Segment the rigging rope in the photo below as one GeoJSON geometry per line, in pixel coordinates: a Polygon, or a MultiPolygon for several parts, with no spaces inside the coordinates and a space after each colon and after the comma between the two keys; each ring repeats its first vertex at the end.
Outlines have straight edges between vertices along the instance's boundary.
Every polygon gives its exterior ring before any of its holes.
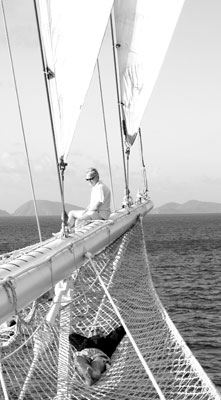
{"type": "Polygon", "coordinates": [[[108,160],[109,172],[111,187],[112,200],[113,202],[114,211],[116,211],[114,196],[113,183],[112,177],[112,173],[110,159],[109,145],[108,143],[107,130],[105,114],[104,107],[103,94],[101,80],[100,69],[99,65],[99,61],[97,58],[97,68],[98,72],[99,84],[101,99],[102,110],[104,127],[106,144],[107,154],[108,160]]]}
{"type": "Polygon", "coordinates": [[[50,121],[51,125],[53,142],[57,169],[57,173],[59,184],[60,194],[61,198],[62,212],[62,231],[63,235],[65,232],[66,218],[66,214],[64,200],[64,186],[62,183],[62,178],[65,167],[63,168],[63,161],[62,156],[59,163],[56,141],[54,125],[51,106],[49,90],[48,85],[48,81],[49,79],[53,79],[55,76],[54,72],[50,70],[46,64],[46,57],[45,57],[42,44],[40,28],[39,23],[39,19],[37,7],[36,0],[33,0],[36,18],[37,29],[40,47],[41,57],[43,67],[46,92],[47,99],[48,103],[50,121]]]}
{"type": "Polygon", "coordinates": [[[9,400],[9,399],[6,386],[3,373],[1,363],[0,364],[0,381],[2,388],[5,400],[9,400]]]}
{"type": "Polygon", "coordinates": [[[97,270],[95,263],[90,253],[87,253],[86,256],[89,260],[98,279],[107,297],[110,302],[124,329],[130,341],[146,372],[153,385],[161,400],[165,400],[165,398],[154,377],[146,362],[139,349],[124,320],[121,315],[112,298],[101,277],[101,275],[97,270]]]}
{"type": "Polygon", "coordinates": [[[143,148],[141,132],[141,128],[140,127],[138,131],[139,133],[140,147],[140,151],[141,163],[143,174],[144,190],[143,194],[146,198],[148,194],[148,185],[146,171],[145,162],[144,164],[143,148]]]}
{"type": "Polygon", "coordinates": [[[16,95],[19,114],[22,132],[23,137],[26,156],[27,160],[29,175],[31,186],[34,206],[37,225],[38,230],[39,240],[41,243],[42,239],[41,230],[38,216],[37,205],[32,175],[29,157],[26,139],[24,126],[19,97],[17,85],[13,59],[12,54],[9,36],[9,32],[8,31],[6,18],[3,0],[1,0],[2,13],[4,22],[4,25],[7,41],[9,53],[11,65],[14,84],[16,95]]]}

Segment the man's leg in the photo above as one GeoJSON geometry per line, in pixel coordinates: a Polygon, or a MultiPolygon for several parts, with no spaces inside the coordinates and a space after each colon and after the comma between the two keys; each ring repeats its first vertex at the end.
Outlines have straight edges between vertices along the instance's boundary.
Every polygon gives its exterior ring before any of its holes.
{"type": "Polygon", "coordinates": [[[73,210],[69,212],[68,217],[68,225],[71,229],[72,228],[75,226],[76,219],[81,218],[84,212],[84,210],[73,210]]]}
{"type": "Polygon", "coordinates": [[[94,220],[98,220],[102,219],[97,211],[88,211],[84,213],[79,217],[77,217],[75,224],[76,227],[80,228],[85,225],[86,225],[90,222],[94,220]]]}
{"type": "Polygon", "coordinates": [[[80,228],[86,225],[88,225],[86,224],[92,220],[92,217],[91,219],[90,215],[85,214],[79,218],[77,218],[75,224],[76,228],[80,228]]]}
{"type": "Polygon", "coordinates": [[[109,333],[105,338],[101,339],[102,348],[102,351],[108,355],[108,357],[111,357],[116,348],[121,341],[125,334],[126,333],[123,327],[124,326],[119,326],[109,333]]]}

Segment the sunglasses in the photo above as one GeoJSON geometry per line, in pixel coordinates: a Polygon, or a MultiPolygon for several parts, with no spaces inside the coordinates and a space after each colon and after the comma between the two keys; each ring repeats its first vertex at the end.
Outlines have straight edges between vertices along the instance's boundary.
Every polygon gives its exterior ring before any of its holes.
{"type": "Polygon", "coordinates": [[[92,181],[94,178],[95,177],[86,179],[86,181],[92,181]]]}

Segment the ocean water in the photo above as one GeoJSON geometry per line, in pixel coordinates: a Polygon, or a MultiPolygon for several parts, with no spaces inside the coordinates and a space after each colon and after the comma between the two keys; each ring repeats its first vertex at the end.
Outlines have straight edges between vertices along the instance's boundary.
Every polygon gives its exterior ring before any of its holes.
{"type": "Polygon", "coordinates": [[[181,215],[150,215],[145,218],[144,229],[152,278],[159,297],[163,304],[185,341],[216,386],[221,390],[221,214],[181,215]]]}
{"type": "MultiPolygon", "coordinates": [[[[204,214],[200,215],[147,215],[144,220],[144,229],[149,261],[154,284],[158,294],[164,306],[189,347],[216,386],[221,390],[221,214],[204,214]]],[[[28,245],[38,241],[38,234],[35,219],[31,217],[0,217],[0,253],[8,252],[28,245]]],[[[49,238],[52,232],[58,232],[60,228],[60,217],[41,217],[40,222],[43,239],[49,238]]]]}

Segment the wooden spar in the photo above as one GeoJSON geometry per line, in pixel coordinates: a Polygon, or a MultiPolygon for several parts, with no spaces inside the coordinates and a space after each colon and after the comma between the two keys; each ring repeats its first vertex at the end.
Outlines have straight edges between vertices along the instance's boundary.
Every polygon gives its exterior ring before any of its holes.
{"type": "Polygon", "coordinates": [[[0,324],[4,322],[13,315],[14,315],[43,294],[52,288],[58,282],[69,277],[75,270],[85,262],[85,255],[88,251],[93,255],[97,254],[116,240],[131,227],[134,225],[139,216],[143,216],[153,208],[152,201],[146,201],[141,204],[119,210],[111,216],[110,220],[93,222],[82,229],[81,232],[71,235],[67,238],[57,238],[46,244],[39,247],[37,251],[33,251],[5,264],[0,264],[0,324]]]}

